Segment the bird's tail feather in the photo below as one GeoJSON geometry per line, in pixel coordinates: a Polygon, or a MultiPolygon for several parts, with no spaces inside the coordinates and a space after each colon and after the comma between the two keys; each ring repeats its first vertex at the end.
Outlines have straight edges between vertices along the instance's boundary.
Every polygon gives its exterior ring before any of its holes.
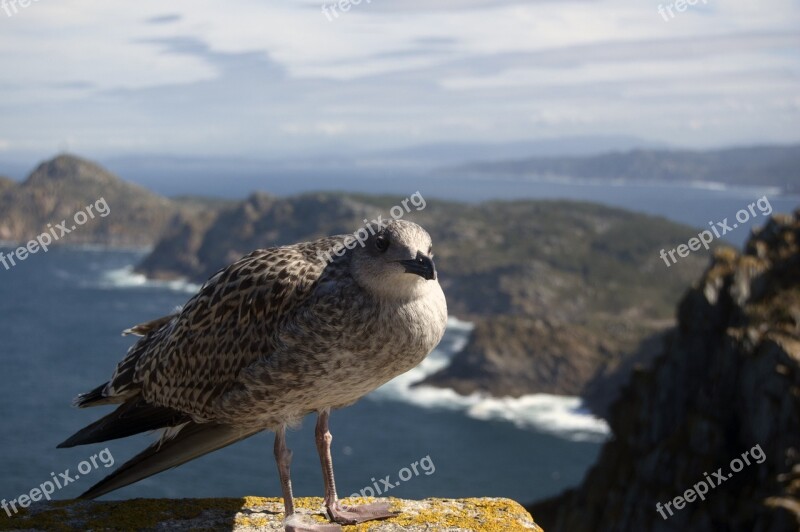
{"type": "Polygon", "coordinates": [[[80,408],[84,408],[92,406],[97,406],[109,404],[113,402],[108,398],[103,393],[108,383],[108,381],[89,392],[78,395],[73,401],[73,406],[80,408]]]}
{"type": "Polygon", "coordinates": [[[85,427],[60,444],[57,448],[65,448],[117,439],[152,430],[179,425],[191,420],[188,415],[173,409],[151,405],[142,400],[137,400],[122,405],[112,412],[95,422],[85,427]]]}
{"type": "Polygon", "coordinates": [[[201,424],[190,422],[180,429],[174,437],[158,441],[127,462],[80,496],[81,499],[93,499],[138,481],[182,464],[251,436],[261,431],[260,429],[251,430],[213,423],[201,424]]]}

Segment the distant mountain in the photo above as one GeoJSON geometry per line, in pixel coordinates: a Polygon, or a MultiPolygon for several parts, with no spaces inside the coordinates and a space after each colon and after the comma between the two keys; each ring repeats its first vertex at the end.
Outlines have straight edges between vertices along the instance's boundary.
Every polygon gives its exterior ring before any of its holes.
{"type": "Polygon", "coordinates": [[[576,178],[587,179],[681,182],[701,181],[722,183],[728,185],[753,185],[778,187],[786,192],[800,192],[800,145],[782,146],[746,147],[706,151],[672,150],[636,150],[581,157],[538,157],[504,161],[475,162],[453,168],[449,171],[477,174],[576,178]]]}
{"type": "Polygon", "coordinates": [[[180,205],[124,181],[95,164],[71,155],[62,155],[39,165],[23,183],[0,181],[0,240],[23,243],[65,221],[64,227],[70,231],[61,243],[76,244],[88,243],[121,246],[145,247],[153,245],[172,217],[180,211],[180,205]],[[89,213],[86,208],[93,205],[94,218],[88,215],[85,225],[76,224],[74,217],[79,212],[89,213]],[[109,211],[103,216],[105,205],[109,211]],[[94,207],[102,199],[104,203],[94,207]]]}
{"type": "Polygon", "coordinates": [[[581,136],[506,142],[445,142],[424,144],[358,156],[359,161],[382,161],[386,163],[393,162],[403,165],[440,165],[464,163],[470,161],[499,161],[511,159],[550,156],[586,156],[624,150],[666,148],[666,145],[634,137],[618,135],[606,136],[581,136]]]}
{"type": "MultiPolygon", "coordinates": [[[[708,152],[667,149],[665,145],[632,137],[618,136],[587,136],[525,141],[486,143],[434,143],[378,152],[314,154],[300,158],[262,159],[255,157],[182,156],[155,154],[117,156],[102,159],[104,166],[134,182],[166,196],[191,194],[199,189],[212,196],[241,199],[254,190],[268,190],[273,194],[286,195],[325,190],[358,191],[370,190],[374,193],[399,192],[397,180],[413,180],[416,188],[447,180],[453,184],[466,172],[490,177],[496,174],[615,179],[694,181],[715,181],[737,183],[736,176],[743,172],[743,184],[758,184],[771,177],[775,186],[782,186],[781,175],[788,173],[790,182],[787,190],[798,190],[791,185],[796,160],[783,161],[781,152],[792,147],[735,148],[708,152]],[[669,159],[652,162],[648,154],[669,154],[669,159]],[[431,184],[432,173],[438,179],[431,184]]],[[[15,178],[13,163],[0,161],[2,170],[15,178]]]]}
{"type": "Polygon", "coordinates": [[[387,186],[399,173],[407,178],[409,173],[425,173],[444,165],[455,165],[477,160],[494,161],[537,156],[555,155],[560,156],[592,155],[617,150],[628,150],[636,148],[662,148],[666,146],[633,137],[619,136],[584,136],[513,142],[455,142],[423,144],[394,150],[353,153],[321,153],[277,159],[264,159],[256,157],[186,156],[155,154],[126,155],[107,158],[102,161],[105,166],[135,182],[167,196],[191,193],[199,188],[214,196],[242,198],[254,190],[268,190],[276,194],[287,195],[320,190],[373,190],[376,194],[392,191],[387,186]]]}
{"type": "Polygon", "coordinates": [[[683,296],[678,307],[678,326],[670,332],[651,369],[635,371],[611,409],[610,423],[613,435],[580,486],[552,499],[533,504],[528,508],[546,530],[554,532],[586,532],[598,530],[649,531],[669,530],[795,532],[800,529],[800,271],[800,210],[792,215],[777,215],[750,239],[741,255],[730,249],[719,250],[698,282],[683,296]]]}

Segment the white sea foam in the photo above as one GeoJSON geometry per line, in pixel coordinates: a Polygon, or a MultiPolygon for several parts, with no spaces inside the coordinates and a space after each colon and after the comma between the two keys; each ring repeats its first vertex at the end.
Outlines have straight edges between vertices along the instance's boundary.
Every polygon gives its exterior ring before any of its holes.
{"type": "Polygon", "coordinates": [[[750,197],[754,195],[783,196],[783,191],[781,187],[757,185],[730,185],[723,183],[711,181],[689,181],[688,184],[691,188],[713,191],[724,192],[736,197],[750,197]]]}
{"type": "Polygon", "coordinates": [[[691,188],[695,188],[700,189],[716,191],[727,191],[730,187],[723,183],[711,181],[689,181],[688,183],[691,188]]]}
{"type": "MultiPolygon", "coordinates": [[[[762,195],[766,194],[771,197],[782,197],[787,195],[782,188],[776,186],[728,184],[720,182],[685,179],[676,181],[665,181],[649,179],[614,178],[582,178],[550,174],[534,174],[530,175],[498,176],[494,178],[512,182],[515,181],[583,187],[626,187],[632,189],[666,189],[685,188],[724,193],[729,196],[750,198],[753,194],[762,195]]],[[[483,173],[472,177],[478,179],[483,178],[483,173]]]]}
{"type": "Polygon", "coordinates": [[[454,355],[466,345],[472,327],[470,323],[450,318],[446,335],[439,347],[418,366],[388,383],[371,394],[373,399],[401,401],[428,408],[439,408],[460,411],[473,418],[483,420],[500,420],[510,422],[518,427],[552,433],[573,441],[604,441],[611,431],[605,421],[592,415],[581,408],[581,399],[576,397],[535,394],[514,398],[510,397],[498,398],[479,393],[463,396],[453,390],[428,386],[411,387],[417,382],[447,366],[454,355]]]}
{"type": "Polygon", "coordinates": [[[190,293],[194,293],[199,290],[200,285],[180,279],[166,281],[149,279],[145,275],[134,272],[134,267],[129,265],[122,268],[107,271],[102,274],[100,278],[99,285],[105,288],[139,288],[143,287],[150,288],[163,288],[176,291],[190,293]]]}

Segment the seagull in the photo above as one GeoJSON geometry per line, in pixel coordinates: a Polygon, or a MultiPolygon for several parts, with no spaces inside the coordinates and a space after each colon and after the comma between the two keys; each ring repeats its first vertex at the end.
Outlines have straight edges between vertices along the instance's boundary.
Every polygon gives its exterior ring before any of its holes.
{"type": "Polygon", "coordinates": [[[164,430],[157,441],[80,496],[85,499],[93,499],[267,430],[275,433],[274,451],[284,501],[286,532],[327,532],[341,529],[340,524],[353,524],[395,516],[384,501],[358,506],[343,505],[337,497],[331,453],[330,411],[351,405],[371,391],[419,364],[439,343],[446,327],[447,308],[433,259],[431,237],[422,227],[409,221],[395,220],[363,230],[363,239],[343,234],[303,243],[257,250],[213,275],[186,304],[170,315],[130,328],[123,333],[141,336],[120,362],[110,380],[73,400],[76,407],[119,405],[113,412],[84,428],[57,446],[63,448],[108,441],[152,430],[164,430]],[[323,474],[326,512],[332,524],[306,523],[295,513],[290,475],[291,452],[286,444],[286,430],[313,412],[317,415],[315,438],[323,474]]]}

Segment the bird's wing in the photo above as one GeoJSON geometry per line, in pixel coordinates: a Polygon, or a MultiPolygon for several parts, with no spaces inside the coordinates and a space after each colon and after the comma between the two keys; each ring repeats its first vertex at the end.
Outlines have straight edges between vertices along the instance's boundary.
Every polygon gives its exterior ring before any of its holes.
{"type": "Polygon", "coordinates": [[[149,323],[157,323],[159,327],[135,327],[145,334],[130,350],[103,393],[120,401],[139,395],[149,403],[188,413],[198,419],[213,419],[212,405],[214,398],[225,392],[235,381],[240,370],[260,358],[268,357],[273,349],[279,323],[310,295],[326,264],[319,256],[319,250],[329,250],[341,242],[341,237],[333,237],[309,243],[255,251],[211,277],[178,314],[149,323]]]}

